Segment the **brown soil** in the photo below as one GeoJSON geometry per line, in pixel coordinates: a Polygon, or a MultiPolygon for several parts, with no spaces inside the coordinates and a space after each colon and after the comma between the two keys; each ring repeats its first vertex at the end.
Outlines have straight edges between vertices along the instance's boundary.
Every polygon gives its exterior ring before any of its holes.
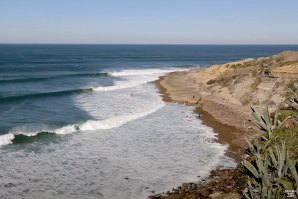
{"type": "Polygon", "coordinates": [[[215,199],[216,198],[220,199],[224,198],[231,199],[238,199],[241,195],[241,193],[244,188],[243,186],[245,181],[245,176],[240,176],[236,170],[232,169],[224,169],[220,170],[213,170],[206,181],[207,182],[197,183],[184,183],[180,186],[172,190],[162,194],[158,194],[154,196],[150,196],[149,199],[196,199],[200,198],[207,199],[211,198],[215,199]]]}

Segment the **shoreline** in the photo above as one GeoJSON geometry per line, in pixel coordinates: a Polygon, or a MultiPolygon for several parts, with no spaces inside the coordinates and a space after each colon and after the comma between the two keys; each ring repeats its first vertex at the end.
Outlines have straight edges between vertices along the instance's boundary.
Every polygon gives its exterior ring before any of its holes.
{"type": "MultiPolygon", "coordinates": [[[[164,102],[181,104],[194,107],[194,113],[198,119],[200,119],[204,125],[212,128],[215,134],[216,142],[224,145],[228,145],[225,155],[233,159],[238,163],[242,160],[242,156],[246,147],[243,134],[246,134],[252,136],[256,135],[237,126],[228,125],[219,119],[213,116],[212,112],[213,108],[204,108],[203,104],[209,103],[211,104],[215,103],[216,106],[221,105],[209,100],[203,99],[201,95],[194,95],[191,90],[185,89],[190,84],[180,84],[176,87],[170,84],[168,80],[174,75],[173,81],[175,79],[175,75],[182,76],[186,75],[191,71],[182,71],[178,72],[173,72],[161,77],[155,81],[156,86],[164,102]],[[175,94],[182,94],[188,96],[184,99],[176,98],[175,94]],[[242,138],[241,142],[233,142],[236,136],[242,138]],[[188,97],[190,93],[192,96],[188,97]],[[178,93],[176,89],[179,89],[178,93]]],[[[224,168],[218,165],[215,169],[211,170],[210,174],[200,182],[193,183],[187,182],[182,183],[181,186],[174,188],[170,191],[155,194],[148,197],[150,199],[171,199],[194,198],[214,198],[239,199],[241,190],[245,188],[242,187],[245,179],[237,172],[237,167],[233,168],[224,168]]],[[[212,107],[211,105],[206,107],[212,107]]]]}
{"type": "MultiPolygon", "coordinates": [[[[200,96],[192,98],[188,98],[187,100],[175,99],[175,95],[174,97],[172,92],[167,88],[174,86],[169,84],[167,80],[172,77],[173,73],[175,75],[173,78],[174,80],[176,75],[180,76],[184,76],[189,72],[183,71],[181,72],[173,72],[161,77],[155,81],[157,87],[162,97],[163,101],[173,103],[183,104],[187,106],[192,106],[195,108],[194,113],[198,119],[200,119],[204,125],[212,128],[214,132],[217,139],[217,142],[224,145],[228,145],[228,149],[225,151],[225,155],[234,159],[237,163],[241,161],[241,156],[245,150],[245,146],[242,139],[241,145],[238,143],[233,142],[237,136],[249,135],[252,136],[250,132],[236,126],[234,126],[224,123],[217,118],[216,119],[212,113],[213,111],[210,105],[206,108],[202,107],[202,103],[206,104],[211,103],[209,104],[214,104],[217,106],[221,106],[221,104],[217,104],[211,101],[205,100],[200,96]]],[[[185,86],[186,87],[189,85],[180,85],[181,87],[185,86]]],[[[182,92],[185,92],[185,90],[181,89],[182,92]]],[[[191,95],[191,88],[189,91],[191,95]]],[[[179,89],[178,87],[173,89],[179,89]]]]}
{"type": "MultiPolygon", "coordinates": [[[[196,68],[186,71],[173,72],[161,77],[155,81],[157,87],[162,97],[163,101],[182,104],[195,107],[194,114],[207,126],[212,127],[219,144],[228,145],[225,155],[233,159],[240,164],[247,145],[245,138],[252,140],[259,136],[257,125],[252,115],[250,104],[261,111],[261,107],[268,106],[269,112],[273,112],[278,109],[288,107],[287,101],[287,92],[290,84],[298,79],[298,52],[290,51],[286,51],[271,57],[262,57],[254,59],[245,59],[228,63],[210,66],[206,68],[196,68]]],[[[180,186],[168,192],[155,195],[148,197],[151,199],[171,199],[194,198],[215,198],[240,199],[247,184],[247,177],[241,171],[241,165],[235,168],[226,169],[219,167],[211,171],[210,176],[198,183],[184,183],[180,186]]]]}

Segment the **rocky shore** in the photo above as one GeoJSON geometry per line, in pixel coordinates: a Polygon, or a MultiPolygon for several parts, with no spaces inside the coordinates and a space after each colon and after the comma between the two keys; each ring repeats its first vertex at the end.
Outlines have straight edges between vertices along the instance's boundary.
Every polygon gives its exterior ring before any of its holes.
{"type": "MultiPolygon", "coordinates": [[[[163,101],[179,103],[194,106],[199,118],[207,125],[213,128],[220,143],[230,145],[226,154],[239,162],[246,147],[245,137],[252,139],[257,136],[254,122],[251,116],[250,104],[258,105],[267,104],[272,111],[279,107],[283,107],[287,106],[285,101],[289,84],[298,79],[298,52],[287,51],[271,57],[265,57],[254,59],[247,59],[219,65],[214,65],[207,68],[198,69],[194,69],[184,72],[175,72],[162,77],[157,81],[157,85],[163,97],[163,101]]],[[[148,197],[151,199],[157,199],[166,198],[170,199],[191,198],[240,198],[243,188],[243,176],[239,175],[237,169],[225,170],[227,169],[213,171],[207,179],[199,184],[185,183],[169,192],[148,197]]]]}

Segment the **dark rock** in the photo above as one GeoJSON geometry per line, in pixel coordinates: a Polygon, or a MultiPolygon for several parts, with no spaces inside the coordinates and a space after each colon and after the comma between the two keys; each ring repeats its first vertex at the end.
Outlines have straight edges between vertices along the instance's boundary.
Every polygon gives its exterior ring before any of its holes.
{"type": "Polygon", "coordinates": [[[7,183],[9,184],[5,184],[4,187],[8,188],[12,187],[16,187],[17,185],[13,183],[7,183]]]}

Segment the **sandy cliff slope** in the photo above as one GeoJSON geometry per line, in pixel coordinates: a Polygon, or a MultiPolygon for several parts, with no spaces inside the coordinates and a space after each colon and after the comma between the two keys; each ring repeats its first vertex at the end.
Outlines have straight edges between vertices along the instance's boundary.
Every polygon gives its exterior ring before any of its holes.
{"type": "Polygon", "coordinates": [[[239,156],[245,145],[243,134],[248,137],[254,136],[254,125],[251,121],[251,113],[249,104],[259,105],[268,104],[271,109],[275,109],[279,106],[286,106],[287,91],[290,83],[298,79],[298,52],[287,51],[272,57],[265,57],[254,59],[247,59],[219,65],[215,65],[202,69],[195,69],[185,72],[178,72],[172,73],[162,78],[159,82],[160,87],[164,93],[164,99],[180,103],[185,103],[197,105],[202,118],[205,123],[213,127],[218,134],[219,142],[230,144],[230,152],[239,156]]]}
{"type": "MultiPolygon", "coordinates": [[[[257,135],[255,129],[254,121],[251,117],[250,103],[257,105],[261,105],[268,104],[271,110],[287,105],[288,89],[292,82],[298,80],[298,52],[293,52],[287,51],[271,57],[252,59],[247,59],[219,65],[215,65],[202,69],[195,69],[185,72],[175,72],[163,77],[157,82],[165,101],[169,101],[193,105],[197,106],[197,111],[203,122],[214,129],[220,142],[224,144],[229,144],[229,149],[227,154],[239,161],[242,154],[246,146],[244,139],[245,137],[252,138],[257,135]]],[[[198,184],[194,183],[184,183],[179,187],[169,192],[149,197],[151,199],[171,199],[194,198],[210,198],[237,199],[241,198],[241,194],[246,185],[246,178],[236,169],[223,169],[212,171],[207,181],[198,184]]]]}

